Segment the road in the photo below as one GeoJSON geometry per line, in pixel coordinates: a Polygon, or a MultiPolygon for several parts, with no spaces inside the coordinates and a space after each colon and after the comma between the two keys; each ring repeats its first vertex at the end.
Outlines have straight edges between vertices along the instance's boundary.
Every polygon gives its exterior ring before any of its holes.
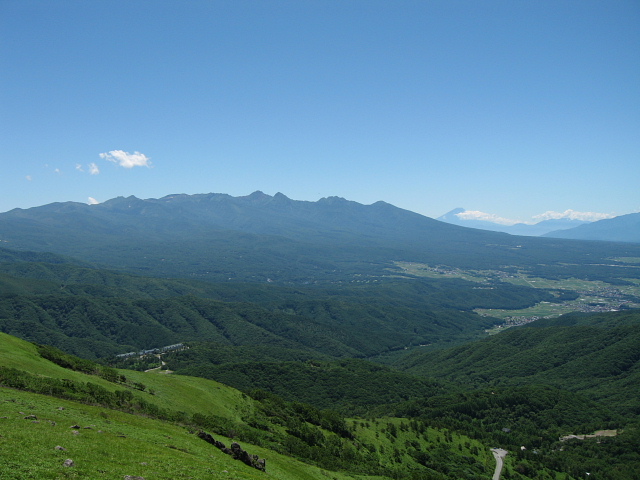
{"type": "Polygon", "coordinates": [[[158,359],[160,359],[161,363],[161,366],[145,370],[145,373],[155,371],[160,370],[162,371],[159,373],[163,373],[168,374],[173,372],[169,370],[161,370],[161,368],[166,365],[166,362],[161,359],[161,355],[157,355],[158,359]]]}
{"type": "Polygon", "coordinates": [[[505,456],[507,455],[508,451],[498,448],[492,448],[491,450],[496,460],[496,466],[492,480],[500,480],[500,477],[503,466],[503,461],[505,456]]]}

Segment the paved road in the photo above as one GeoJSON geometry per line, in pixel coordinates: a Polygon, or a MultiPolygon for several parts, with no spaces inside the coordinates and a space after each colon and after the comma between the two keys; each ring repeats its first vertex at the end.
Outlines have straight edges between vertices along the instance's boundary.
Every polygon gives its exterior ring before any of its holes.
{"type": "Polygon", "coordinates": [[[507,455],[508,451],[498,448],[493,448],[491,450],[496,460],[496,468],[492,480],[500,480],[500,477],[503,466],[503,458],[507,455]]]}

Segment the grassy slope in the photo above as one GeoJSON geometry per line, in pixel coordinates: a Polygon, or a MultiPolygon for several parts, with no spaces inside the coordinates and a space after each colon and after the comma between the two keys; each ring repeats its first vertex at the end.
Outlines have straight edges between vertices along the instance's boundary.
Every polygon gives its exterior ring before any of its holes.
{"type": "MultiPolygon", "coordinates": [[[[311,480],[333,478],[344,480],[356,477],[332,472],[328,478],[325,471],[258,447],[243,444],[246,450],[267,459],[267,474],[236,461],[177,425],[119,412],[35,394],[0,388],[0,479],[36,479],[59,478],[112,479],[130,475],[142,476],[146,479],[217,478],[245,480],[266,478],[311,480]],[[74,467],[63,467],[64,459],[73,459],[74,467]],[[36,415],[39,423],[23,419],[27,415],[36,415]],[[77,434],[69,427],[76,424],[82,427],[77,434]],[[58,445],[64,447],[66,451],[54,450],[58,445]]],[[[231,440],[215,435],[228,446],[231,440]]]]}
{"type": "MultiPolygon", "coordinates": [[[[170,423],[41,395],[0,387],[0,418],[0,434],[0,478],[121,478],[125,475],[140,475],[147,479],[200,478],[225,478],[248,479],[262,478],[293,479],[327,479],[327,472],[259,447],[243,445],[246,450],[268,460],[268,473],[264,474],[232,459],[179,426],[170,423]],[[93,427],[74,435],[69,427],[75,424],[93,427]],[[61,465],[69,457],[77,464],[72,469],[61,465]],[[37,415],[39,424],[23,418],[27,415],[37,415]],[[68,451],[53,450],[56,445],[64,446],[68,451]]],[[[123,371],[132,380],[141,382],[155,390],[155,395],[135,392],[160,406],[190,413],[204,413],[238,420],[243,411],[252,408],[252,402],[236,390],[210,380],[157,373],[123,371]]],[[[91,382],[112,390],[117,387],[100,378],[65,369],[39,357],[34,345],[5,334],[0,334],[0,365],[24,370],[52,377],[91,382]]],[[[362,478],[332,472],[329,478],[343,479],[362,478]]],[[[232,440],[214,435],[228,446],[232,440]]]]}
{"type": "MultiPolygon", "coordinates": [[[[125,475],[138,475],[148,479],[199,478],[225,478],[246,479],[265,478],[313,480],[330,478],[338,480],[388,478],[326,471],[258,446],[241,443],[248,452],[267,459],[267,472],[263,473],[234,460],[198,438],[186,428],[172,423],[42,395],[0,387],[0,478],[121,478],[125,475]],[[63,467],[66,458],[74,459],[74,467],[63,467]],[[76,435],[70,427],[77,424],[81,427],[76,435]],[[36,415],[38,420],[24,419],[26,415],[36,415]],[[65,451],[55,450],[56,445],[64,447],[65,451]]],[[[238,391],[217,382],[155,371],[146,373],[123,370],[129,381],[145,383],[147,392],[134,391],[134,395],[141,396],[147,401],[172,410],[218,416],[238,421],[250,414],[255,406],[253,400],[238,391]]],[[[429,451],[439,445],[445,434],[431,427],[420,435],[398,428],[397,436],[389,436],[389,423],[399,426],[403,421],[399,419],[384,419],[365,426],[365,422],[354,421],[358,444],[380,455],[380,463],[390,469],[420,469],[413,456],[416,451],[429,451]]],[[[111,390],[123,388],[101,378],[66,369],[40,357],[34,344],[0,333],[0,365],[19,369],[45,376],[97,384],[111,390]]],[[[450,468],[458,468],[460,456],[468,457],[476,473],[489,474],[494,468],[487,446],[459,435],[453,435],[441,449],[442,454],[455,446],[450,468]],[[476,446],[476,452],[472,455],[469,449],[476,446]]],[[[230,446],[230,439],[214,433],[215,438],[230,446]]]]}
{"type": "MultiPolygon", "coordinates": [[[[151,401],[161,407],[182,411],[191,414],[209,410],[215,411],[217,415],[235,419],[239,417],[239,413],[250,405],[243,395],[236,390],[216,382],[193,377],[177,376],[130,371],[124,371],[128,379],[145,384],[149,389],[155,390],[155,395],[136,392],[136,394],[144,396],[147,401],[151,401]]],[[[122,388],[97,376],[89,377],[85,374],[67,369],[41,358],[37,353],[35,345],[6,334],[0,333],[0,365],[56,378],[85,382],[90,381],[111,391],[122,388]]]]}

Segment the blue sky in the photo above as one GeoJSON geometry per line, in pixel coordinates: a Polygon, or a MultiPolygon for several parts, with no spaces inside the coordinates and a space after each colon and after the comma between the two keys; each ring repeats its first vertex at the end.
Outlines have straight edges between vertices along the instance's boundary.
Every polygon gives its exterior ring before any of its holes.
{"type": "Polygon", "coordinates": [[[227,193],[238,197],[257,190],[305,201],[335,195],[366,204],[381,200],[435,218],[456,207],[526,222],[546,212],[588,212],[617,215],[640,211],[640,3],[636,1],[516,1],[440,1],[314,0],[280,1],[0,0],[0,125],[2,141],[0,152],[0,212],[60,201],[101,202],[119,195],[156,198],[175,193],[227,193]]]}

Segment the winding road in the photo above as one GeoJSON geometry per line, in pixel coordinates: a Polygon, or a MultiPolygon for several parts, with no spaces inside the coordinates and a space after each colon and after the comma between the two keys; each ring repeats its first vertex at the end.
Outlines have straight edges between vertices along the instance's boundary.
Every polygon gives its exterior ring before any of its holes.
{"type": "Polygon", "coordinates": [[[508,451],[498,448],[492,448],[491,450],[496,460],[496,466],[492,480],[500,480],[500,477],[503,466],[504,461],[504,457],[507,455],[508,451]]]}

